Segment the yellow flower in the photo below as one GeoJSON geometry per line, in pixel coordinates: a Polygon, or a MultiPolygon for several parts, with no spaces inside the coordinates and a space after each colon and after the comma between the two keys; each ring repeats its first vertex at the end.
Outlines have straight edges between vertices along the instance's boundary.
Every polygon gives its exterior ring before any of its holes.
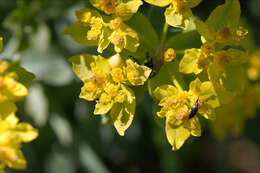
{"type": "Polygon", "coordinates": [[[130,60],[125,61],[121,58],[119,54],[113,56],[108,59],[102,58],[104,57],[85,54],[86,55],[81,55],[75,56],[70,59],[73,65],[73,69],[77,76],[84,82],[84,86],[82,87],[80,97],[89,101],[98,100],[95,107],[94,114],[100,115],[109,113],[114,123],[114,125],[120,135],[124,135],[124,131],[129,127],[133,119],[134,114],[135,110],[135,96],[132,90],[126,86],[129,85],[143,85],[148,78],[152,70],[144,66],[139,65],[130,60]]]}
{"type": "Polygon", "coordinates": [[[13,77],[9,77],[8,75],[4,76],[0,76],[0,103],[6,101],[16,101],[22,98],[28,94],[28,91],[26,87],[22,84],[16,81],[13,77]]]}
{"type": "Polygon", "coordinates": [[[21,150],[21,143],[26,142],[30,142],[35,139],[38,135],[38,131],[29,124],[25,123],[18,123],[18,119],[15,115],[17,108],[13,103],[9,102],[3,102],[5,103],[0,103],[0,160],[3,165],[6,165],[11,168],[18,169],[24,169],[26,166],[26,161],[21,150]]]}
{"type": "MultiPolygon", "coordinates": [[[[77,22],[67,27],[63,32],[63,34],[67,34],[71,36],[75,41],[83,45],[88,46],[98,46],[97,52],[101,53],[108,47],[111,42],[114,46],[116,52],[121,52],[124,48],[131,52],[135,52],[139,46],[139,38],[137,33],[127,25],[122,22],[123,18],[117,17],[114,19],[109,17],[105,20],[103,20],[103,16],[99,14],[99,12],[88,8],[84,8],[75,12],[76,17],[77,16],[78,20],[77,22]]],[[[101,2],[100,0],[96,3],[101,2]]],[[[132,0],[137,1],[139,0],[132,0]]]]}
{"type": "Polygon", "coordinates": [[[143,85],[148,78],[149,78],[151,71],[151,69],[145,66],[137,65],[139,64],[135,63],[131,60],[126,60],[125,74],[126,74],[128,82],[131,84],[129,85],[143,85]]]}
{"type": "Polygon", "coordinates": [[[123,22],[121,18],[117,17],[117,18],[111,21],[110,22],[108,25],[110,28],[110,29],[114,31],[117,30],[122,26],[123,22]]]}
{"type": "Polygon", "coordinates": [[[186,0],[160,0],[162,1],[156,0],[145,0],[146,2],[156,6],[164,7],[169,5],[165,12],[166,23],[172,26],[187,29],[187,28],[189,24],[189,19],[192,15],[191,8],[193,8],[197,6],[203,0],[184,1],[186,0]]]}
{"type": "Polygon", "coordinates": [[[0,60],[0,74],[2,74],[7,71],[10,65],[9,64],[7,61],[4,61],[0,60]]]}
{"type": "Polygon", "coordinates": [[[103,11],[108,15],[113,14],[116,16],[123,18],[124,20],[128,20],[133,14],[137,12],[139,7],[143,4],[141,0],[124,0],[126,1],[118,0],[90,0],[91,4],[95,7],[103,11]]]}
{"type": "Polygon", "coordinates": [[[113,68],[111,74],[113,81],[117,83],[118,82],[120,82],[124,79],[123,72],[122,68],[118,67],[114,67],[116,68],[113,68]]]}
{"type": "Polygon", "coordinates": [[[112,96],[110,97],[114,97],[117,96],[119,88],[119,85],[111,84],[110,84],[105,88],[105,92],[110,95],[112,96]]]}
{"type": "Polygon", "coordinates": [[[168,48],[166,52],[165,50],[164,57],[164,62],[169,62],[173,61],[176,57],[176,53],[174,49],[170,48],[169,49],[168,48]]]}
{"type": "Polygon", "coordinates": [[[89,23],[91,28],[88,32],[87,35],[87,39],[90,40],[96,40],[98,39],[100,34],[101,34],[103,26],[103,22],[102,18],[98,17],[93,17],[91,18],[89,23]]]}
{"type": "Polygon", "coordinates": [[[155,97],[160,101],[159,104],[162,108],[157,114],[161,118],[166,117],[166,132],[167,138],[172,147],[173,150],[178,150],[184,143],[187,138],[191,135],[196,136],[200,136],[201,132],[200,125],[197,115],[196,117],[197,112],[203,116],[208,119],[214,119],[214,113],[213,109],[219,106],[218,100],[216,100],[216,94],[212,86],[211,82],[207,81],[202,83],[198,78],[190,83],[190,91],[183,91],[173,86],[169,85],[163,85],[156,88],[153,93],[155,97]]]}
{"type": "Polygon", "coordinates": [[[110,37],[111,43],[114,44],[115,48],[116,53],[117,52],[121,52],[124,47],[125,43],[125,33],[120,30],[113,32],[111,36],[110,37]]]}

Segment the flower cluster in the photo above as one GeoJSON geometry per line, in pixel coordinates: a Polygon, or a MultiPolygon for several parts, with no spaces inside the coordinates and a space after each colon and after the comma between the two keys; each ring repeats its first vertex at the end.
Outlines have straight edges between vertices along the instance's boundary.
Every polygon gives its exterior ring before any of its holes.
{"type": "Polygon", "coordinates": [[[109,113],[115,127],[118,133],[123,136],[127,128],[131,125],[135,113],[136,101],[134,91],[128,86],[133,86],[144,85],[151,73],[151,69],[142,65],[136,63],[130,59],[126,60],[121,57],[120,53],[125,49],[130,52],[136,52],[136,51],[140,44],[138,35],[135,30],[126,25],[124,21],[129,20],[134,13],[136,13],[142,2],[141,0],[129,0],[125,1],[117,0],[91,0],[90,3],[99,10],[103,11],[107,15],[102,15],[98,11],[86,8],[76,11],[75,14],[78,20],[77,22],[69,26],[64,30],[63,34],[68,34],[77,42],[86,46],[98,46],[97,50],[100,54],[108,47],[111,42],[114,46],[114,50],[116,54],[107,59],[99,55],[82,54],[71,57],[69,62],[72,62],[74,71],[77,75],[84,83],[84,85],[81,90],[80,97],[88,101],[92,101],[97,100],[94,112],[94,114],[104,115],[109,113]]]}
{"type": "Polygon", "coordinates": [[[157,111],[157,117],[166,118],[166,125],[165,129],[167,138],[173,150],[178,150],[190,136],[201,136],[201,128],[198,115],[211,120],[212,128],[217,136],[224,136],[230,131],[230,127],[234,128],[233,134],[241,130],[241,126],[245,120],[253,115],[259,106],[260,90],[258,85],[253,85],[250,80],[259,80],[259,52],[255,52],[249,60],[249,51],[245,45],[248,31],[241,26],[240,19],[241,12],[239,0],[227,0],[212,11],[207,20],[203,21],[196,17],[192,20],[192,9],[199,5],[202,0],[143,0],[153,5],[167,8],[164,14],[166,19],[160,42],[156,32],[147,18],[139,13],[135,14],[143,2],[139,0],[90,0],[90,2],[97,10],[86,8],[76,11],[77,22],[67,27],[63,33],[68,35],[77,42],[86,46],[97,46],[97,52],[105,54],[105,48],[112,55],[116,52],[114,56],[106,59],[99,55],[82,54],[69,58],[73,65],[73,70],[84,83],[79,97],[89,101],[97,100],[94,114],[109,114],[119,134],[123,136],[125,131],[130,125],[134,117],[136,102],[136,95],[130,86],[144,85],[148,80],[148,91],[158,106],[153,109],[157,111]],[[168,25],[181,28],[180,32],[167,39],[168,25]],[[200,46],[192,46],[193,37],[198,36],[200,46]],[[129,57],[150,67],[138,64],[130,59],[125,59],[121,57],[129,57]],[[190,23],[196,28],[196,32],[187,30],[190,23]],[[243,112],[238,109],[247,102],[247,106],[243,112]],[[114,51],[109,48],[110,42],[114,47],[114,51]],[[257,96],[252,100],[253,95],[257,96]],[[130,20],[132,16],[134,20],[130,20]],[[142,57],[145,53],[146,57],[142,57]]]}
{"type": "MultiPolygon", "coordinates": [[[[20,144],[30,142],[35,139],[38,135],[38,131],[29,124],[28,123],[20,122],[18,118],[15,114],[17,112],[17,108],[15,102],[21,99],[28,94],[28,90],[23,84],[18,81],[19,75],[13,70],[12,66],[9,62],[0,60],[0,172],[4,172],[5,166],[16,169],[25,169],[26,165],[26,161],[21,149],[22,145],[20,144]]],[[[1,49],[2,47],[2,37],[1,39],[1,49]]]]}
{"type": "Polygon", "coordinates": [[[214,112],[214,108],[218,107],[219,103],[214,90],[210,81],[201,82],[198,78],[190,83],[190,87],[189,91],[184,91],[175,87],[171,85],[164,85],[157,87],[154,91],[154,97],[160,101],[159,104],[162,108],[157,114],[160,118],[166,118],[166,134],[169,142],[172,146],[172,150],[178,150],[182,146],[185,141],[190,135],[197,136],[201,136],[201,130],[199,120],[197,116],[194,116],[197,112],[207,119],[213,119],[215,116],[214,112]]]}
{"type": "Polygon", "coordinates": [[[139,45],[139,39],[137,33],[123,22],[123,19],[119,17],[112,18],[108,16],[103,17],[98,11],[90,9],[85,8],[75,12],[76,15],[79,21],[69,26],[64,30],[63,34],[67,34],[71,36],[75,41],[86,46],[94,46],[98,45],[98,52],[101,53],[108,47],[110,43],[112,43],[116,52],[120,52],[125,49],[131,52],[135,52],[139,45]],[[107,19],[107,22],[104,20],[107,19]]]}
{"type": "Polygon", "coordinates": [[[74,71],[77,75],[84,83],[84,85],[81,90],[80,97],[88,101],[98,100],[95,107],[94,114],[98,114],[102,115],[110,112],[110,116],[118,133],[123,136],[126,130],[130,125],[133,119],[135,111],[136,102],[135,95],[132,89],[127,86],[132,86],[143,85],[150,75],[151,71],[148,67],[142,66],[135,63],[131,60],[123,60],[118,53],[108,59],[106,59],[101,56],[96,56],[88,54],[82,54],[70,58],[71,63],[72,61],[74,71]]]}

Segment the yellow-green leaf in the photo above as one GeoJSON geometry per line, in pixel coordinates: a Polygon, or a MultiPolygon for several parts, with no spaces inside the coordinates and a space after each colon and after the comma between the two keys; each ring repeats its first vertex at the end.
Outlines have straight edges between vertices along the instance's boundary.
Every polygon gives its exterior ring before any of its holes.
{"type": "Polygon", "coordinates": [[[132,123],[135,111],[136,104],[134,92],[129,88],[126,86],[122,85],[122,88],[126,90],[126,100],[122,103],[115,103],[110,112],[110,114],[111,118],[114,124],[114,126],[119,134],[119,135],[124,136],[125,132],[131,124],[132,123]]]}
{"type": "Polygon", "coordinates": [[[90,64],[94,62],[95,60],[94,56],[89,54],[79,54],[81,55],[77,55],[70,58],[69,60],[72,64],[72,66],[73,70],[78,77],[83,81],[88,78],[91,77],[92,73],[91,69],[90,64]]]}
{"type": "Polygon", "coordinates": [[[171,144],[172,148],[173,151],[180,149],[184,143],[188,138],[190,135],[190,131],[182,126],[177,126],[172,125],[171,120],[172,122],[171,118],[167,117],[166,120],[166,125],[165,129],[167,138],[169,143],[171,144]]]}
{"type": "Polygon", "coordinates": [[[20,66],[16,64],[12,63],[11,64],[8,69],[8,72],[15,72],[18,76],[18,77],[17,81],[21,83],[26,86],[27,86],[32,82],[35,77],[36,76],[32,73],[27,71],[27,70],[20,66]]]}
{"type": "Polygon", "coordinates": [[[137,12],[139,8],[143,3],[141,0],[129,0],[128,2],[124,3],[120,3],[116,8],[116,15],[120,16],[123,20],[127,20],[131,18],[133,14],[137,12]]]}
{"type": "Polygon", "coordinates": [[[216,40],[215,39],[215,33],[216,31],[210,26],[199,19],[196,19],[195,22],[196,28],[197,30],[203,38],[202,40],[207,40],[208,42],[216,40]]]}
{"type": "Polygon", "coordinates": [[[189,19],[192,15],[192,13],[190,9],[188,9],[188,10],[185,14],[177,13],[175,8],[174,8],[172,6],[168,7],[165,11],[164,16],[165,14],[166,23],[172,26],[181,28],[186,29],[188,28],[189,23],[189,19]]]}
{"type": "Polygon", "coordinates": [[[128,59],[126,62],[126,67],[125,71],[127,78],[128,82],[132,85],[136,86],[137,85],[142,85],[146,82],[149,77],[150,74],[152,70],[151,69],[147,67],[142,65],[138,65],[138,64],[133,62],[132,60],[128,59]]]}
{"type": "Polygon", "coordinates": [[[207,24],[212,27],[217,31],[221,29],[226,27],[230,28],[234,28],[238,27],[241,13],[239,0],[226,0],[225,4],[221,5],[214,9],[206,21],[207,24]]]}
{"type": "Polygon", "coordinates": [[[179,71],[187,74],[193,73],[195,74],[199,74],[202,70],[203,69],[199,69],[198,66],[197,61],[198,63],[198,59],[201,53],[199,49],[196,49],[192,48],[194,49],[189,49],[185,51],[185,54],[180,62],[179,67],[179,71]]]}
{"type": "Polygon", "coordinates": [[[110,42],[109,37],[112,33],[112,31],[107,27],[105,28],[104,28],[101,34],[98,44],[98,48],[97,50],[99,53],[103,53],[103,49],[104,50],[109,46],[110,42]]]}
{"type": "Polygon", "coordinates": [[[215,108],[219,106],[220,106],[220,104],[216,93],[212,84],[212,82],[208,81],[204,82],[203,82],[200,87],[200,97],[201,97],[206,100],[207,103],[210,107],[215,108]]]}
{"type": "Polygon", "coordinates": [[[189,8],[193,8],[199,5],[202,1],[203,0],[183,0],[183,2],[185,2],[189,8]]]}
{"type": "Polygon", "coordinates": [[[189,120],[188,121],[185,125],[186,128],[190,130],[191,134],[192,135],[197,137],[201,136],[201,128],[200,123],[198,117],[195,116],[195,117],[189,120]]]}
{"type": "Polygon", "coordinates": [[[161,100],[164,98],[168,97],[169,96],[174,95],[178,93],[178,89],[171,85],[163,85],[159,87],[158,87],[154,90],[153,95],[156,99],[161,100]]]}
{"type": "Polygon", "coordinates": [[[63,32],[64,35],[69,35],[72,39],[80,44],[87,46],[97,46],[98,44],[98,40],[88,40],[87,38],[87,34],[91,27],[79,21],[75,23],[68,26],[68,28],[67,26],[63,32]]]}
{"type": "Polygon", "coordinates": [[[113,101],[109,101],[111,102],[105,104],[100,102],[97,102],[97,104],[95,106],[94,114],[98,115],[97,114],[101,115],[105,114],[109,112],[113,106],[114,102],[113,104],[113,101]]]}
{"type": "MultiPolygon", "coordinates": [[[[222,78],[222,74],[220,73],[219,72],[216,64],[214,63],[210,65],[208,69],[208,74],[210,81],[211,81],[215,91],[216,91],[218,97],[221,104],[226,104],[230,102],[235,97],[235,93],[227,90],[223,85],[222,78]]],[[[235,78],[236,80],[236,77],[235,78]]]]}
{"type": "Polygon", "coordinates": [[[0,119],[4,119],[10,115],[14,115],[17,110],[17,108],[15,104],[11,102],[3,102],[5,103],[1,103],[0,106],[0,119]]]}

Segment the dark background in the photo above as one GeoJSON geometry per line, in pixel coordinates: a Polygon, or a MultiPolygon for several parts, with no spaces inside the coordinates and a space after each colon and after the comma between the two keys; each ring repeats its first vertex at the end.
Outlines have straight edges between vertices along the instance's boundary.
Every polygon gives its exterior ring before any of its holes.
{"type": "MultiPolygon", "coordinates": [[[[19,110],[18,115],[22,121],[30,122],[39,129],[39,137],[31,143],[24,145],[23,150],[28,161],[28,168],[24,171],[6,170],[6,172],[55,173],[106,173],[110,172],[117,173],[188,173],[192,172],[209,173],[256,173],[260,172],[260,132],[259,128],[260,120],[259,115],[245,122],[245,128],[241,136],[236,138],[229,136],[219,142],[212,133],[207,121],[203,122],[202,136],[199,138],[191,137],[179,151],[171,152],[171,147],[167,142],[164,130],[151,110],[152,100],[146,92],[142,102],[138,105],[134,121],[124,137],[119,136],[111,124],[103,124],[104,118],[92,115],[94,103],[84,101],[78,98],[82,84],[72,72],[71,65],[67,60],[70,56],[81,53],[95,53],[96,48],[90,48],[79,45],[66,36],[61,35],[62,30],[67,26],[75,21],[74,10],[84,7],[89,1],[85,0],[0,0],[0,34],[4,39],[4,51],[1,56],[5,59],[20,61],[22,66],[36,74],[37,77],[30,87],[30,94],[23,101],[19,102],[19,110]]],[[[249,30],[253,35],[256,46],[260,44],[260,0],[241,0],[242,12],[242,17],[248,24],[249,30]]],[[[163,13],[166,8],[152,7],[145,3],[139,10],[149,17],[153,16],[151,20],[154,27],[160,36],[164,19],[163,13]],[[151,10],[156,12],[151,15],[151,10]]],[[[216,6],[223,3],[223,0],[206,0],[193,10],[194,14],[205,19],[216,6]]],[[[168,33],[173,35],[175,31],[170,29],[168,33]]]]}

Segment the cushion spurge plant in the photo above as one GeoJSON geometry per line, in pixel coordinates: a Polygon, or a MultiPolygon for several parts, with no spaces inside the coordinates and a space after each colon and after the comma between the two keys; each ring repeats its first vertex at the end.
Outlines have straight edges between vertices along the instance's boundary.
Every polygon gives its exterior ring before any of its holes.
{"type": "Polygon", "coordinates": [[[143,0],[149,4],[161,7],[168,7],[165,11],[165,23],[160,39],[148,18],[137,11],[143,3],[139,0],[90,0],[89,8],[84,8],[76,11],[77,22],[67,27],[63,32],[77,42],[86,46],[96,46],[98,54],[82,54],[74,56],[69,59],[72,64],[75,74],[81,79],[84,84],[81,90],[80,98],[90,101],[96,101],[94,115],[105,115],[110,118],[118,133],[123,136],[133,121],[136,105],[136,98],[141,97],[138,92],[134,92],[133,86],[145,85],[154,101],[154,111],[158,117],[166,119],[165,128],[166,136],[174,151],[181,148],[186,140],[191,136],[199,137],[202,133],[200,122],[201,117],[206,118],[211,125],[213,132],[218,136],[224,136],[230,131],[234,134],[228,127],[238,128],[249,117],[255,112],[259,105],[253,103],[245,111],[241,111],[238,115],[236,110],[254,95],[259,95],[259,86],[250,82],[250,78],[256,80],[258,73],[257,58],[252,58],[248,63],[247,36],[248,31],[240,25],[240,5],[238,0],[228,0],[213,10],[205,22],[193,15],[191,10],[200,4],[203,0],[143,0]],[[168,38],[168,31],[169,27],[178,27],[177,33],[168,38]],[[192,27],[186,31],[190,23],[192,27]],[[228,113],[233,113],[228,118],[228,113]],[[239,121],[234,120],[239,116],[239,121]],[[195,41],[194,38],[202,38],[195,41]],[[233,106],[229,107],[230,102],[233,106]]]}

